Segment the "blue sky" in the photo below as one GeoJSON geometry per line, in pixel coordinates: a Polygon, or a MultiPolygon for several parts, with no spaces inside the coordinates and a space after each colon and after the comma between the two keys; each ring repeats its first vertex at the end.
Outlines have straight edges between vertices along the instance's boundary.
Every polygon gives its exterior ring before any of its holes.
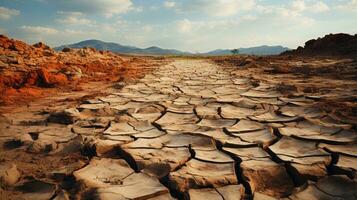
{"type": "Polygon", "coordinates": [[[303,44],[306,40],[319,37],[329,33],[343,32],[353,34],[357,34],[357,0],[0,0],[0,33],[31,43],[42,41],[52,46],[77,42],[87,39],[97,39],[140,47],[159,46],[165,48],[174,48],[187,51],[200,52],[216,49],[247,47],[262,45],[281,45],[293,48],[303,44]]]}

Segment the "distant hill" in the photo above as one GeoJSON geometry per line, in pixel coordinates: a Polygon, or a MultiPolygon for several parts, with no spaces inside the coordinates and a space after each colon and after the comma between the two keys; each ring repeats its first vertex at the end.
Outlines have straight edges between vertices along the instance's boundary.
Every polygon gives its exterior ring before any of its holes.
{"type": "Polygon", "coordinates": [[[54,50],[60,51],[64,48],[79,48],[90,47],[94,48],[98,50],[106,50],[118,53],[138,54],[157,55],[184,55],[191,54],[188,52],[183,52],[178,50],[172,49],[165,49],[153,46],[148,48],[143,49],[141,48],[131,46],[127,46],[115,43],[105,42],[98,40],[86,40],[81,42],[73,44],[65,45],[53,48],[56,49],[54,50]]]}
{"type": "MultiPolygon", "coordinates": [[[[254,55],[278,55],[282,53],[283,52],[290,50],[289,48],[281,46],[272,46],[262,45],[264,46],[260,46],[248,48],[239,48],[239,54],[254,55]]],[[[230,55],[232,54],[230,49],[220,49],[212,51],[205,53],[203,54],[205,55],[230,55]]]]}
{"type": "Polygon", "coordinates": [[[357,57],[357,34],[353,35],[346,34],[342,33],[337,34],[330,34],[323,37],[324,38],[313,39],[306,42],[304,47],[299,47],[295,50],[293,50],[282,53],[282,55],[289,55],[312,56],[350,56],[357,57]]]}
{"type": "MultiPolygon", "coordinates": [[[[185,52],[173,49],[165,49],[158,47],[154,46],[147,48],[140,48],[132,46],[128,46],[122,45],[117,43],[105,42],[98,40],[86,40],[81,42],[73,44],[65,45],[53,48],[58,51],[60,51],[64,48],[79,48],[90,47],[94,48],[98,50],[106,50],[118,53],[136,54],[155,55],[195,55],[195,54],[189,52],[185,52]]],[[[277,55],[281,53],[290,49],[280,46],[269,46],[265,45],[261,46],[249,48],[239,48],[239,54],[258,55],[277,55]]],[[[232,54],[230,49],[220,49],[212,51],[205,53],[200,53],[196,55],[232,55],[232,54]]]]}

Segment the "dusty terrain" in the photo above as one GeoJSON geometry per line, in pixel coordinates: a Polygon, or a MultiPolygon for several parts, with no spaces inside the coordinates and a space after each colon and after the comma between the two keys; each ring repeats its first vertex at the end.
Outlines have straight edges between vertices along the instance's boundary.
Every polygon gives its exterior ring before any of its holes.
{"type": "MultiPolygon", "coordinates": [[[[142,76],[160,63],[160,58],[148,57],[136,57],[119,55],[106,51],[97,51],[91,48],[77,49],[64,49],[63,52],[57,52],[42,43],[32,45],[0,35],[0,105],[19,105],[19,103],[25,104],[34,99],[57,94],[61,92],[84,91],[88,92],[95,82],[101,82],[93,85],[109,85],[114,82],[123,82],[133,80],[142,76]]],[[[90,92],[92,96],[95,93],[90,92]]]]}
{"type": "Polygon", "coordinates": [[[316,106],[323,108],[337,115],[342,115],[349,118],[349,123],[356,123],[356,108],[357,88],[356,84],[357,80],[357,58],[315,57],[281,56],[269,57],[260,57],[240,56],[238,57],[217,57],[212,59],[213,62],[221,66],[226,66],[235,67],[239,70],[234,75],[248,77],[254,79],[256,83],[263,82],[275,85],[278,91],[288,96],[298,96],[304,95],[316,100],[317,102],[316,106]]]}
{"type": "MultiPolygon", "coordinates": [[[[321,59],[286,57],[239,57],[201,58],[172,58],[164,60],[145,59],[149,69],[144,71],[131,82],[116,81],[108,82],[86,82],[82,91],[65,90],[60,86],[51,89],[61,91],[32,100],[25,105],[13,103],[3,106],[0,121],[0,178],[1,184],[0,199],[53,199],[57,200],[74,199],[101,199],[105,200],[132,199],[212,199],[216,200],[257,199],[315,200],[357,199],[357,144],[355,107],[356,89],[356,63],[354,59],[321,59]]],[[[43,90],[38,84],[31,86],[43,90]]]]}

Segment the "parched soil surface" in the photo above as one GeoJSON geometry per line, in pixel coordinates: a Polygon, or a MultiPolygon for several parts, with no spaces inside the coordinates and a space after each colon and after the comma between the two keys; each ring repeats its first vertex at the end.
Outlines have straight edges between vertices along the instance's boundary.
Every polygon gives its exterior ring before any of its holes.
{"type": "Polygon", "coordinates": [[[237,68],[235,75],[240,76],[249,77],[257,84],[261,82],[275,85],[277,90],[287,96],[307,96],[316,100],[317,104],[315,105],[329,111],[329,112],[339,116],[342,115],[342,118],[347,118],[356,125],[357,117],[357,100],[357,58],[321,57],[276,56],[270,57],[238,56],[231,56],[229,57],[218,57],[210,59],[215,63],[221,66],[227,66],[237,68]]]}
{"type": "Polygon", "coordinates": [[[157,65],[162,64],[163,60],[158,57],[130,56],[120,55],[107,51],[98,51],[92,48],[74,49],[65,49],[61,52],[57,52],[42,43],[32,45],[0,35],[0,106],[15,105],[13,106],[23,105],[35,99],[51,96],[58,96],[59,93],[68,92],[87,92],[94,96],[95,92],[92,90],[95,83],[100,87],[104,85],[111,85],[116,82],[124,83],[141,77],[157,65]]]}
{"type": "Polygon", "coordinates": [[[111,94],[88,99],[75,106],[69,106],[61,101],[44,106],[39,110],[41,102],[26,109],[20,108],[3,116],[0,125],[2,149],[0,155],[1,199],[101,199],[105,200],[138,199],[209,199],[220,200],[253,199],[327,200],[340,199],[357,199],[357,181],[355,177],[357,168],[357,134],[355,128],[356,121],[348,115],[337,115],[319,105],[322,96],[311,95],[293,91],[288,94],[279,89],[279,84],[257,79],[241,72],[239,67],[226,65],[220,66],[209,60],[199,59],[175,59],[172,63],[163,65],[136,82],[119,89],[112,88],[111,94]]]}

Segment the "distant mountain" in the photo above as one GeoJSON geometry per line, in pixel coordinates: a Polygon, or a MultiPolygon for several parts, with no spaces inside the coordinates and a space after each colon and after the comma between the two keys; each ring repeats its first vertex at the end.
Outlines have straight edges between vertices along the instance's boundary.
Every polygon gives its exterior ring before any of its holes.
{"type": "MultiPolygon", "coordinates": [[[[105,42],[98,40],[86,40],[81,42],[73,44],[65,45],[54,48],[55,50],[60,51],[64,48],[79,48],[90,47],[94,48],[98,50],[106,50],[118,53],[136,54],[151,55],[196,55],[189,52],[185,52],[173,49],[165,49],[158,47],[154,46],[147,48],[140,48],[132,46],[128,46],[122,45],[117,43],[105,42]]],[[[258,55],[277,55],[290,49],[280,46],[269,46],[263,45],[265,46],[261,46],[249,48],[239,48],[239,54],[258,55]]],[[[230,55],[232,54],[230,49],[220,49],[212,51],[205,53],[200,53],[197,55],[230,55]]]]}
{"type": "Polygon", "coordinates": [[[288,55],[311,56],[338,56],[357,57],[357,34],[353,35],[346,34],[342,33],[336,34],[330,34],[325,36],[321,38],[313,39],[306,42],[304,47],[299,46],[296,50],[293,50],[282,53],[282,55],[288,55]]]}
{"type": "MultiPolygon", "coordinates": [[[[253,47],[247,48],[239,48],[239,54],[254,55],[278,55],[282,53],[283,52],[290,50],[289,48],[281,46],[270,46],[264,45],[262,46],[253,47]]],[[[230,55],[232,54],[230,49],[219,49],[205,53],[203,54],[206,55],[230,55]]]]}
{"type": "Polygon", "coordinates": [[[86,40],[81,42],[73,44],[65,45],[53,48],[56,49],[54,50],[60,51],[64,48],[79,48],[90,47],[94,48],[98,50],[106,50],[118,53],[138,54],[157,55],[187,55],[191,53],[187,52],[183,52],[178,50],[172,49],[165,49],[154,46],[147,48],[144,49],[136,47],[131,46],[127,46],[115,43],[105,42],[98,40],[86,40]]]}
{"type": "Polygon", "coordinates": [[[192,54],[189,52],[183,52],[178,50],[172,49],[163,49],[159,47],[154,46],[144,49],[142,49],[142,52],[145,54],[163,55],[185,55],[192,54]]]}
{"type": "Polygon", "coordinates": [[[218,49],[205,53],[202,54],[204,55],[229,55],[233,54],[231,52],[231,50],[227,49],[218,49]]]}

